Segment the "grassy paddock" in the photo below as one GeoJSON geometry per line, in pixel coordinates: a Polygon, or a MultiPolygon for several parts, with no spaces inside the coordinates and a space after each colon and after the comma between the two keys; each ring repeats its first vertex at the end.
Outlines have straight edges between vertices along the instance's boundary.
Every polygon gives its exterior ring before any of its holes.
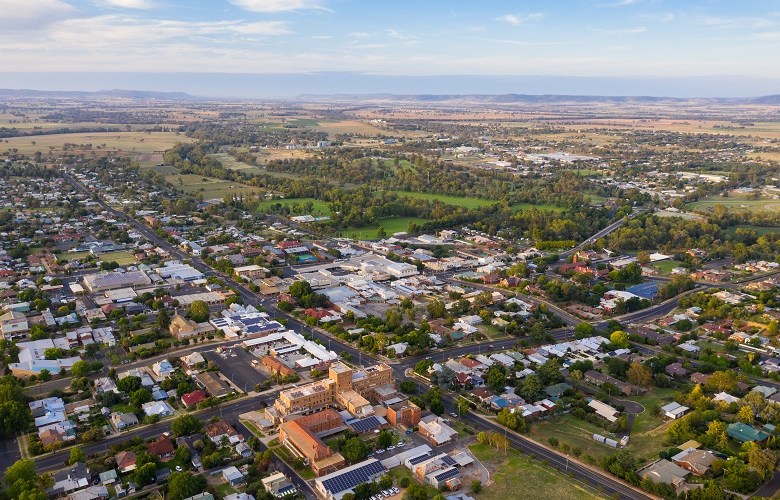
{"type": "Polygon", "coordinates": [[[500,450],[481,444],[474,444],[469,447],[475,457],[490,469],[494,470],[490,475],[492,483],[484,488],[478,496],[479,500],[503,500],[521,497],[525,499],[532,499],[547,500],[551,498],[579,500],[599,498],[608,498],[601,495],[595,490],[513,449],[509,449],[506,455],[500,450]]]}
{"type": "Polygon", "coordinates": [[[311,202],[313,206],[312,212],[302,211],[299,215],[311,214],[312,215],[330,215],[329,202],[313,199],[315,198],[290,198],[288,199],[283,199],[267,200],[259,203],[257,211],[262,212],[266,212],[276,205],[289,206],[292,212],[293,206],[297,205],[303,208],[307,203],[311,202]]]}
{"type": "Polygon", "coordinates": [[[204,199],[223,198],[227,195],[236,194],[257,194],[264,191],[259,188],[242,184],[194,174],[182,174],[180,175],[172,175],[166,176],[166,181],[175,188],[183,191],[189,194],[196,195],[201,194],[204,199]]]}

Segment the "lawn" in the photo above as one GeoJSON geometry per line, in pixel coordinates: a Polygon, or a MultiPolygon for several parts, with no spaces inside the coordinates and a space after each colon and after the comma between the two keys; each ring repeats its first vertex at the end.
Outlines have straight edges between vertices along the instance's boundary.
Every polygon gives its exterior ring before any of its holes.
{"type": "Polygon", "coordinates": [[[62,261],[81,260],[90,255],[90,252],[86,251],[81,252],[67,252],[59,255],[58,260],[62,261]]]}
{"type": "Polygon", "coordinates": [[[511,210],[516,211],[529,210],[534,208],[541,211],[553,211],[560,212],[564,210],[564,208],[560,206],[551,204],[535,204],[524,202],[520,202],[511,205],[511,210]]]}
{"type": "Polygon", "coordinates": [[[218,160],[226,168],[234,170],[238,170],[247,173],[255,174],[260,173],[262,169],[256,166],[239,161],[227,153],[214,153],[207,156],[218,160]]]}
{"type": "Polygon", "coordinates": [[[285,206],[289,206],[292,214],[296,215],[330,215],[330,203],[325,201],[317,200],[313,198],[291,198],[287,199],[281,199],[267,200],[259,203],[257,208],[258,212],[266,212],[273,207],[277,205],[285,206]],[[307,210],[306,204],[312,203],[311,210],[307,210]]]}
{"type": "Polygon", "coordinates": [[[499,450],[482,444],[474,444],[469,447],[475,457],[491,470],[491,484],[487,485],[478,496],[479,500],[505,500],[521,496],[525,499],[583,499],[606,498],[590,487],[571,478],[513,449],[509,449],[506,455],[499,450]],[[522,489],[522,495],[518,494],[522,489]]]}
{"type": "Polygon", "coordinates": [[[216,198],[221,199],[228,195],[234,194],[238,195],[243,194],[257,194],[262,192],[263,190],[259,188],[238,183],[194,174],[167,175],[165,180],[175,188],[189,194],[196,195],[200,194],[204,200],[216,198]]]}
{"type": "Polygon", "coordinates": [[[655,388],[640,396],[628,398],[639,403],[645,407],[645,412],[637,415],[630,435],[629,449],[642,458],[648,460],[658,457],[658,452],[666,448],[663,443],[666,431],[671,422],[653,413],[654,409],[672,401],[678,390],[670,388],[655,388]]]}
{"type": "Polygon", "coordinates": [[[389,193],[394,193],[401,197],[406,197],[414,199],[424,199],[432,201],[437,200],[443,203],[455,206],[463,207],[468,209],[479,208],[497,203],[497,200],[490,200],[472,197],[466,197],[447,195],[402,191],[386,191],[389,193]]]}
{"type": "Polygon", "coordinates": [[[389,217],[387,218],[379,219],[377,224],[373,226],[366,226],[355,228],[348,228],[340,232],[343,237],[349,237],[354,239],[371,240],[379,239],[377,233],[379,226],[384,228],[388,237],[398,232],[404,232],[408,230],[409,223],[413,222],[417,224],[426,223],[428,219],[417,218],[413,217],[389,217]]]}
{"type": "Polygon", "coordinates": [[[731,211],[780,211],[780,200],[776,200],[763,197],[754,200],[751,196],[740,195],[734,195],[727,197],[715,196],[707,197],[695,202],[688,204],[689,209],[701,211],[706,211],[719,205],[724,207],[731,211]]]}

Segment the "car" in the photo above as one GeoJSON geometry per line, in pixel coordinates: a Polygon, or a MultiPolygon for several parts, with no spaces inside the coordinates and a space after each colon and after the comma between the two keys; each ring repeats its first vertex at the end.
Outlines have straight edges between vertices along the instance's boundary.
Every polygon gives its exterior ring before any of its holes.
{"type": "Polygon", "coordinates": [[[409,435],[413,432],[412,431],[411,429],[407,429],[406,432],[407,435],[409,435]]]}
{"type": "Polygon", "coordinates": [[[405,443],[403,441],[401,441],[395,446],[400,447],[401,447],[405,446],[405,443]]]}
{"type": "Polygon", "coordinates": [[[385,449],[380,449],[376,450],[376,452],[377,454],[381,454],[385,452],[385,449]]]}
{"type": "Polygon", "coordinates": [[[389,451],[395,449],[396,446],[394,445],[390,445],[392,446],[388,446],[387,449],[389,451]]]}
{"type": "Polygon", "coordinates": [[[178,465],[175,468],[176,471],[179,472],[183,471],[183,470],[182,466],[178,465]]]}
{"type": "Polygon", "coordinates": [[[392,493],[395,494],[399,493],[399,488],[394,486],[391,489],[392,493]]]}

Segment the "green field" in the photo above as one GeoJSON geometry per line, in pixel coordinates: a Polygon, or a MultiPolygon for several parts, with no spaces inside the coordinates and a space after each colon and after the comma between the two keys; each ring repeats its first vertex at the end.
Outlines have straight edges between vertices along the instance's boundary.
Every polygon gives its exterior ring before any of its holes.
{"type": "Polygon", "coordinates": [[[560,212],[564,210],[564,208],[560,206],[551,204],[535,204],[524,202],[519,202],[511,205],[512,210],[517,211],[535,209],[543,211],[553,211],[560,212]]]}
{"type": "Polygon", "coordinates": [[[469,209],[478,208],[498,203],[494,200],[489,200],[471,197],[465,197],[427,193],[412,192],[406,191],[387,191],[390,193],[394,193],[401,197],[406,197],[414,199],[438,200],[443,203],[455,206],[463,207],[469,209]]]}
{"type": "Polygon", "coordinates": [[[673,260],[667,260],[654,263],[651,266],[656,269],[663,274],[670,274],[671,270],[677,267],[680,267],[681,263],[677,261],[673,260]]]}
{"type": "Polygon", "coordinates": [[[236,170],[249,174],[256,174],[262,172],[262,168],[239,161],[227,153],[217,153],[208,155],[208,156],[220,161],[225,168],[236,170]]]}
{"type": "Polygon", "coordinates": [[[272,207],[278,204],[284,206],[289,206],[293,215],[330,215],[329,202],[313,199],[315,198],[291,198],[287,199],[281,199],[267,200],[259,203],[257,210],[260,212],[266,212],[272,207]],[[305,205],[309,203],[313,204],[311,211],[305,211],[305,205]]]}
{"type": "Polygon", "coordinates": [[[103,262],[116,262],[121,266],[125,266],[137,263],[134,257],[130,252],[124,251],[119,251],[117,252],[111,252],[97,255],[97,259],[103,262]]]}
{"type": "Polygon", "coordinates": [[[752,197],[743,195],[734,195],[727,197],[715,196],[705,198],[687,205],[689,209],[700,211],[706,211],[712,209],[717,206],[722,206],[731,211],[737,211],[741,212],[748,211],[780,211],[780,200],[776,200],[764,197],[753,199],[752,197]]]}
{"type": "Polygon", "coordinates": [[[772,234],[780,232],[780,228],[774,227],[765,227],[750,225],[740,225],[729,228],[726,233],[730,237],[735,235],[737,228],[743,229],[752,230],[756,232],[759,237],[766,234],[772,234]]]}
{"type": "Polygon", "coordinates": [[[611,455],[616,450],[593,440],[593,434],[599,434],[616,439],[620,437],[610,435],[605,429],[575,417],[569,414],[551,417],[545,420],[531,423],[529,433],[530,437],[542,443],[547,444],[549,438],[554,437],[562,444],[566,444],[572,448],[579,448],[583,455],[588,455],[599,458],[611,455]]]}
{"type": "Polygon", "coordinates": [[[490,469],[495,471],[490,474],[491,482],[476,496],[480,500],[504,500],[516,498],[548,500],[551,498],[573,500],[590,500],[596,498],[607,498],[590,487],[571,478],[513,449],[509,449],[506,456],[503,451],[481,444],[473,444],[468,447],[477,459],[490,469]]]}
{"type": "Polygon", "coordinates": [[[177,189],[196,196],[200,194],[204,200],[216,198],[221,199],[228,195],[234,194],[238,195],[243,194],[257,194],[262,192],[262,189],[234,182],[217,179],[194,174],[183,174],[179,175],[170,175],[165,178],[167,182],[177,189]]]}
{"type": "Polygon", "coordinates": [[[379,226],[384,228],[388,237],[395,233],[407,231],[409,223],[413,222],[417,224],[421,224],[428,221],[428,219],[417,218],[413,217],[387,217],[389,218],[379,219],[377,224],[369,227],[367,226],[356,228],[348,228],[340,232],[342,236],[356,239],[371,240],[379,239],[377,233],[379,226]]]}

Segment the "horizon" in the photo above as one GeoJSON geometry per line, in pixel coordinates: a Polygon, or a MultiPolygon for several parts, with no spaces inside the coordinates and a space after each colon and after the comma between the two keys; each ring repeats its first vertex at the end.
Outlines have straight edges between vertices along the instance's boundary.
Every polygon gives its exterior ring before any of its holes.
{"type": "Polygon", "coordinates": [[[389,5],[342,0],[217,0],[203,4],[175,0],[0,0],[0,62],[5,70],[0,77],[0,87],[48,90],[97,90],[109,88],[140,88],[156,91],[180,91],[200,96],[240,98],[289,97],[305,93],[502,94],[642,95],[677,97],[746,97],[780,93],[780,67],[769,63],[780,50],[780,7],[773,0],[759,0],[746,5],[722,0],[689,2],[682,6],[667,0],[589,0],[501,2],[494,0],[457,6],[439,0],[420,4],[402,0],[389,5]]]}

